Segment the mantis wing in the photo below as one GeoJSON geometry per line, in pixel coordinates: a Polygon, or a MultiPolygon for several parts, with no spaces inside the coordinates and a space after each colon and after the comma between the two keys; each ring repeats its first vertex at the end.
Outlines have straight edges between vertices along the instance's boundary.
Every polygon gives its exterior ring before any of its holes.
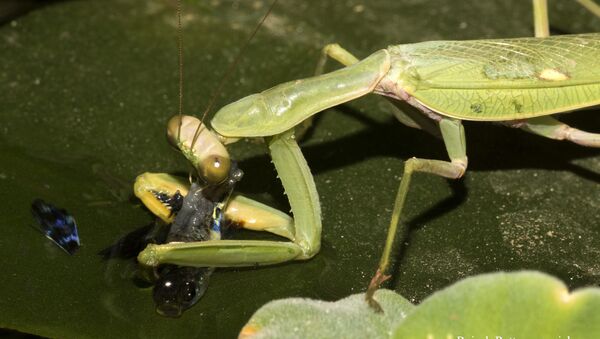
{"type": "Polygon", "coordinates": [[[392,57],[392,74],[398,74],[397,80],[402,88],[425,106],[443,115],[468,120],[500,121],[528,118],[600,105],[600,33],[556,36],[545,38],[529,38],[459,41],[435,41],[389,47],[392,57]]]}

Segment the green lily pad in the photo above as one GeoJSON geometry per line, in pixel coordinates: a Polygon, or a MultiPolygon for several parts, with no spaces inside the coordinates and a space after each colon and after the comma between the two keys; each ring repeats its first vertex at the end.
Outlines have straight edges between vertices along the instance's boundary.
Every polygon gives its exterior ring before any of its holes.
{"type": "Polygon", "coordinates": [[[600,336],[600,288],[587,288],[570,292],[562,282],[548,275],[536,272],[522,272],[520,273],[498,273],[478,276],[461,281],[431,296],[409,314],[394,333],[394,338],[485,338],[486,336],[496,338],[595,338],[600,336]]]}
{"type": "Polygon", "coordinates": [[[259,309],[242,329],[238,337],[243,338],[322,338],[389,338],[393,331],[413,310],[415,306],[401,296],[390,290],[378,290],[375,294],[375,298],[382,308],[383,313],[375,313],[364,300],[364,293],[356,294],[335,302],[327,302],[309,299],[295,298],[276,300],[268,303],[259,309]]]}
{"type": "MultiPolygon", "coordinates": [[[[179,319],[164,319],[154,312],[150,290],[134,283],[135,262],[119,260],[102,261],[97,253],[128,232],[153,220],[130,192],[135,176],[145,171],[187,174],[189,166],[165,141],[165,123],[178,109],[178,74],[175,2],[171,1],[104,0],[100,1],[50,1],[0,25],[0,187],[3,197],[0,206],[0,250],[3,284],[0,293],[0,327],[50,337],[232,337],[256,309],[272,299],[296,296],[333,300],[364,290],[377,264],[404,160],[412,156],[444,159],[443,143],[427,134],[402,126],[390,117],[388,103],[373,95],[320,113],[313,130],[301,144],[316,180],[323,207],[323,241],[320,253],[312,260],[257,269],[217,270],[202,301],[179,319]],[[83,248],[70,257],[35,230],[28,206],[37,197],[71,211],[78,223],[83,248]]],[[[466,123],[470,169],[465,179],[450,186],[442,179],[424,175],[415,176],[404,219],[412,227],[407,243],[394,257],[394,278],[387,286],[415,302],[467,275],[499,270],[535,269],[555,274],[572,288],[600,283],[600,242],[598,218],[600,151],[544,139],[499,126],[466,123]]],[[[532,34],[529,1],[450,2],[442,0],[414,1],[280,1],[217,98],[215,108],[282,82],[312,75],[322,46],[336,41],[360,57],[391,44],[431,40],[527,36],[532,34]]],[[[184,112],[200,115],[228,66],[270,3],[266,1],[186,1],[184,11],[184,112]]],[[[286,211],[289,207],[263,145],[241,141],[230,148],[246,174],[237,191],[286,211]]],[[[600,21],[569,0],[550,1],[554,33],[599,32],[600,21]]],[[[564,120],[588,130],[600,131],[597,109],[567,115],[564,120]]],[[[235,238],[267,237],[241,231],[235,238]]]]}
{"type": "Polygon", "coordinates": [[[462,280],[434,294],[416,307],[400,296],[388,290],[378,290],[375,296],[385,313],[376,313],[364,302],[364,294],[356,294],[336,302],[326,302],[294,298],[273,301],[265,305],[255,313],[241,331],[240,338],[330,338],[334,337],[353,338],[558,338],[594,338],[600,336],[600,288],[581,289],[570,293],[564,284],[551,276],[537,272],[526,271],[515,273],[497,273],[480,275],[462,280]]]}

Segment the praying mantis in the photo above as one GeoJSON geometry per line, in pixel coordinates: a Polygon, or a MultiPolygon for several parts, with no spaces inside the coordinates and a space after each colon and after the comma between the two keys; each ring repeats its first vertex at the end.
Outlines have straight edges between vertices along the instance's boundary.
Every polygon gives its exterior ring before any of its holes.
{"type": "MultiPolygon", "coordinates": [[[[398,111],[394,113],[400,122],[410,127],[423,129],[442,136],[450,161],[416,158],[407,159],[394,205],[386,242],[378,268],[367,289],[366,299],[373,308],[379,309],[372,294],[386,278],[392,245],[398,229],[413,173],[428,173],[450,179],[462,178],[467,168],[466,140],[461,120],[497,122],[548,138],[573,142],[584,146],[600,147],[600,135],[573,128],[553,118],[552,114],[600,105],[600,33],[549,37],[545,1],[534,0],[536,38],[460,41],[436,41],[394,46],[378,51],[361,61],[337,44],[326,45],[317,68],[320,74],[328,56],[347,67],[333,72],[282,84],[262,92],[241,99],[220,109],[211,121],[212,131],[199,119],[189,116],[176,116],[169,121],[168,132],[170,140],[196,168],[199,176],[209,185],[218,184],[227,178],[230,159],[225,146],[242,138],[265,138],[274,164],[290,202],[294,220],[266,206],[245,198],[232,196],[225,211],[226,217],[253,229],[267,231],[288,238],[291,242],[226,240],[150,245],[138,255],[138,260],[142,265],[154,266],[165,264],[200,267],[232,267],[267,265],[312,258],[320,249],[321,220],[320,203],[312,175],[297,143],[295,131],[301,133],[313,115],[327,108],[373,93],[404,101],[418,109],[421,115],[398,111]]],[[[166,175],[144,174],[135,183],[136,195],[158,216],[168,222],[170,214],[152,192],[187,193],[186,185],[166,175]]],[[[592,2],[580,1],[593,9],[592,2]]]]}

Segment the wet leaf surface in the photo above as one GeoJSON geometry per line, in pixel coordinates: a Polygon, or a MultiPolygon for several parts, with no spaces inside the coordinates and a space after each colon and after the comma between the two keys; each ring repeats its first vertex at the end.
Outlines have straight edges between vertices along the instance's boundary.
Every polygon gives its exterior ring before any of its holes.
{"type": "MultiPolygon", "coordinates": [[[[96,253],[126,233],[152,220],[130,191],[135,176],[146,171],[185,174],[189,168],[181,156],[171,150],[164,138],[165,121],[177,111],[178,93],[175,1],[118,1],[54,2],[3,24],[0,33],[0,190],[4,195],[0,209],[0,249],[3,286],[0,292],[0,327],[52,337],[167,337],[234,336],[255,310],[272,299],[299,296],[333,301],[364,290],[377,263],[404,161],[411,156],[445,159],[442,142],[422,132],[407,128],[392,120],[388,103],[372,95],[322,113],[302,147],[315,176],[323,207],[323,244],[320,254],[310,261],[257,269],[217,270],[202,301],[178,320],[160,318],[153,310],[150,290],[134,284],[135,262],[113,260],[104,263],[96,253]],[[78,253],[70,257],[34,230],[28,206],[37,197],[69,210],[78,222],[82,246],[78,253]]],[[[495,125],[466,123],[470,168],[464,180],[452,184],[428,175],[414,177],[405,220],[411,227],[407,245],[396,250],[394,279],[386,286],[416,302],[465,276],[500,270],[535,269],[553,274],[573,288],[600,282],[598,214],[600,199],[600,151],[544,139],[495,125]]],[[[451,2],[443,1],[280,1],[217,99],[216,107],[282,82],[312,75],[323,44],[337,42],[360,57],[391,44],[436,40],[527,36],[532,35],[530,3],[521,1],[451,2]]],[[[185,49],[185,113],[201,114],[227,67],[269,4],[265,1],[185,2],[184,29],[185,49]]],[[[246,175],[238,191],[287,211],[289,207],[262,144],[243,142],[231,147],[246,175]]],[[[554,1],[550,10],[554,34],[600,31],[600,21],[570,1],[554,1]]],[[[596,109],[566,115],[564,120],[590,131],[600,132],[596,109]]],[[[264,237],[240,231],[236,238],[264,237]]]]}

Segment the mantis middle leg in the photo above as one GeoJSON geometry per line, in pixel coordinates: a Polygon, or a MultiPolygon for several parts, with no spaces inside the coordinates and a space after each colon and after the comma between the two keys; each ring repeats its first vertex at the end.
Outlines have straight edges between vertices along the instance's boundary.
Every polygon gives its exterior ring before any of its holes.
{"type": "MultiPolygon", "coordinates": [[[[443,118],[439,123],[439,125],[450,161],[446,161],[416,158],[411,158],[405,162],[404,173],[402,177],[395,201],[386,241],[377,271],[370,283],[365,297],[368,303],[377,311],[382,311],[379,305],[373,298],[374,292],[379,288],[380,284],[390,277],[386,274],[389,264],[389,260],[395,237],[398,232],[398,227],[406,199],[413,173],[418,172],[429,173],[450,179],[457,179],[462,177],[466,170],[468,162],[466,154],[466,141],[463,127],[461,121],[448,118],[443,118]]],[[[399,232],[401,237],[405,236],[407,230],[403,226],[399,232]]]]}
{"type": "MultiPolygon", "coordinates": [[[[390,223],[386,242],[378,268],[370,283],[365,297],[370,306],[377,311],[381,311],[381,307],[373,298],[374,293],[387,278],[386,272],[389,265],[389,259],[402,212],[408,192],[412,175],[415,172],[431,173],[450,179],[457,179],[463,176],[467,168],[466,143],[463,126],[460,121],[444,117],[438,124],[451,161],[445,161],[416,158],[411,158],[405,162],[404,174],[401,181],[396,198],[390,223]]],[[[338,44],[329,44],[323,48],[321,58],[318,63],[316,73],[319,74],[323,72],[324,66],[329,57],[347,66],[357,63],[358,59],[338,44]]],[[[395,110],[393,115],[402,123],[410,127],[431,131],[434,123],[422,115],[412,116],[400,110],[395,110]]],[[[405,236],[406,230],[402,229],[400,233],[401,237],[405,236]]],[[[431,134],[437,135],[436,131],[431,134]]]]}

